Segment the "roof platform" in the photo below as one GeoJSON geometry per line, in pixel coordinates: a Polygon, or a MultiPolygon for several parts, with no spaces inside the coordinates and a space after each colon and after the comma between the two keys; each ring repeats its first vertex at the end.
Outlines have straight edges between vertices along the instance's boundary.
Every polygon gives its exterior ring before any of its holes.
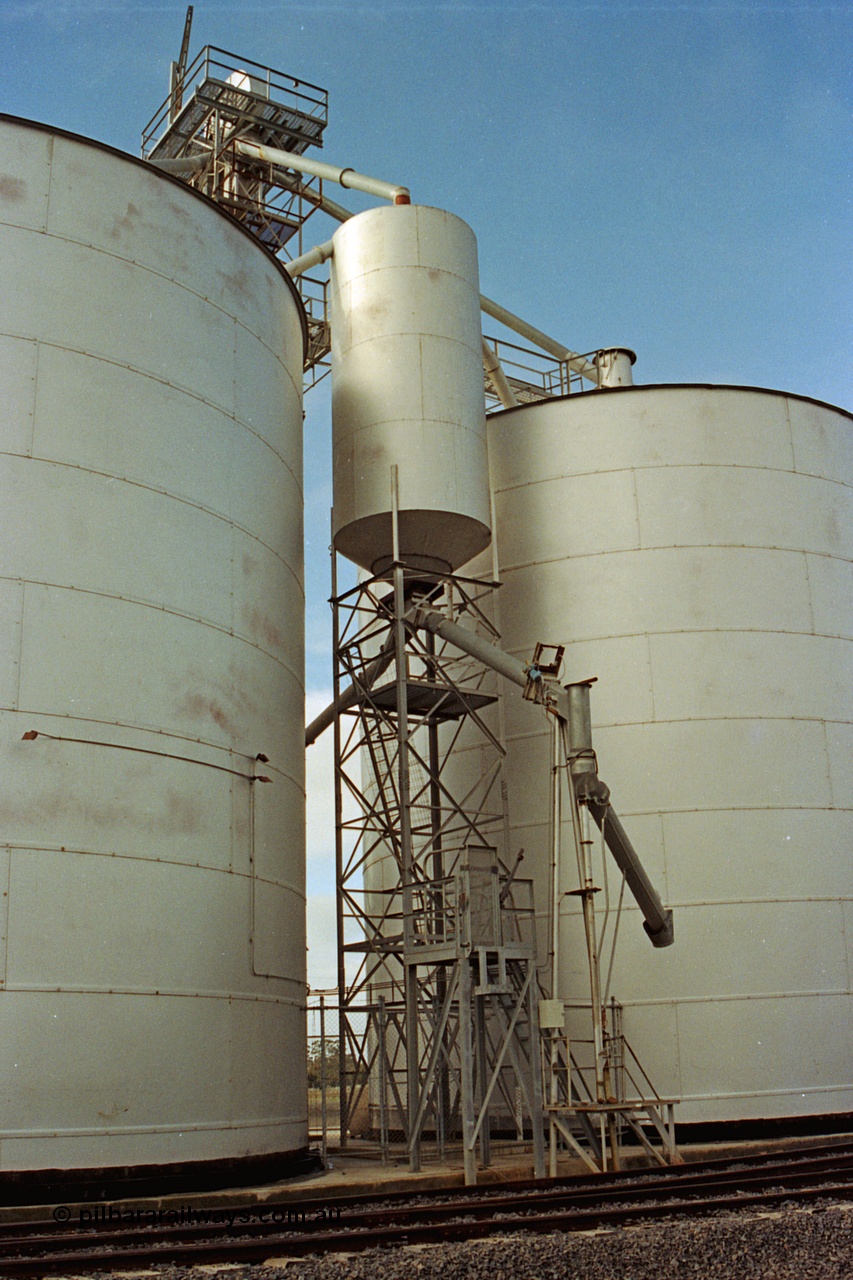
{"type": "Polygon", "coordinates": [[[310,146],[322,147],[322,136],[328,120],[328,93],[324,89],[213,46],[204,47],[142,132],[142,154],[145,159],[172,159],[209,150],[225,141],[224,132],[251,133],[253,139],[272,147],[301,154],[310,146]]]}

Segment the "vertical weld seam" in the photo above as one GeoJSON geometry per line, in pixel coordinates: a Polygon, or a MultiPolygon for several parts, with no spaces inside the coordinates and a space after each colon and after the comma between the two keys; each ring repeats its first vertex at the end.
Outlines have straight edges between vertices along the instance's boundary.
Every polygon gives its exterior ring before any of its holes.
{"type": "Polygon", "coordinates": [[[677,1068],[678,1084],[677,1095],[682,1099],[685,1094],[682,1067],[681,1042],[680,1038],[679,1015],[679,1004],[677,1000],[673,1002],[674,1018],[675,1040],[675,1052],[677,1068]]]}
{"type": "Polygon", "coordinates": [[[645,636],[647,644],[647,653],[649,676],[649,688],[651,703],[651,717],[653,722],[656,721],[656,711],[654,690],[651,639],[650,633],[646,632],[645,636]]]}
{"type": "Polygon", "coordinates": [[[841,914],[841,931],[844,944],[845,958],[847,973],[847,977],[848,991],[853,991],[853,963],[851,963],[851,957],[850,940],[848,934],[845,907],[845,902],[841,900],[837,903],[841,914]]]}
{"type": "Polygon", "coordinates": [[[45,211],[45,223],[44,228],[45,234],[49,234],[50,222],[50,209],[52,189],[53,169],[55,146],[55,136],[51,133],[48,137],[48,158],[47,162],[48,172],[48,184],[47,197],[45,211]]]}
{"type": "Polygon", "coordinates": [[[21,580],[20,587],[19,628],[16,685],[14,700],[14,707],[16,711],[20,711],[23,655],[23,644],[25,611],[26,589],[27,583],[21,580]]]}
{"type": "MultiPolygon", "coordinates": [[[[234,777],[228,778],[229,786],[229,848],[228,871],[233,875],[235,871],[235,842],[236,838],[235,805],[237,801],[237,794],[234,784],[234,777]]],[[[234,751],[232,746],[229,750],[229,758],[234,764],[234,751]]]]}
{"type": "Polygon", "coordinates": [[[239,354],[238,341],[239,323],[235,316],[232,320],[233,345],[232,348],[233,359],[232,370],[232,412],[236,421],[238,417],[237,411],[238,407],[237,401],[238,385],[237,371],[239,354]]]}
{"type": "Polygon", "coordinates": [[[3,919],[2,977],[4,984],[6,980],[8,968],[8,954],[10,907],[11,877],[11,863],[12,851],[10,846],[6,844],[6,855],[7,853],[5,884],[5,905],[3,919]]]}
{"type": "Polygon", "coordinates": [[[835,805],[832,776],[831,761],[828,738],[827,727],[827,722],[824,718],[821,723],[823,734],[824,751],[826,764],[826,773],[829,796],[829,808],[834,809],[835,805]]]}
{"type": "Polygon", "coordinates": [[[39,376],[41,343],[35,339],[35,369],[33,381],[32,408],[27,456],[32,458],[34,449],[38,403],[39,376]]]}
{"type": "Polygon", "coordinates": [[[631,471],[633,496],[634,502],[634,514],[637,533],[638,549],[643,549],[643,539],[640,521],[639,504],[637,486],[637,469],[632,467],[631,471]]]}
{"type": "Polygon", "coordinates": [[[796,473],[798,471],[796,453],[794,445],[793,428],[790,413],[790,402],[786,395],[783,399],[785,410],[785,414],[788,430],[788,441],[790,450],[791,464],[792,471],[796,473]]]}
{"type": "Polygon", "coordinates": [[[811,621],[812,633],[817,635],[813,596],[809,570],[809,558],[808,553],[804,551],[803,556],[805,564],[806,581],[808,602],[811,621]]]}

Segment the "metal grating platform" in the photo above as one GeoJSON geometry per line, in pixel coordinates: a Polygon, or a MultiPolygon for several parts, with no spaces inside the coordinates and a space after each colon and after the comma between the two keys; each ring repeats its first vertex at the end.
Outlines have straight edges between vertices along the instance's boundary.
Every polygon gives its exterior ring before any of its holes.
{"type": "Polygon", "coordinates": [[[224,142],[222,124],[232,131],[247,131],[264,144],[301,154],[310,146],[322,146],[322,136],[328,120],[328,94],[324,89],[212,46],[206,46],[186,71],[180,81],[142,132],[142,155],[149,159],[170,159],[215,148],[224,142]]]}
{"type": "MultiPolygon", "coordinates": [[[[497,698],[477,691],[455,690],[449,687],[410,679],[406,684],[408,712],[420,715],[431,714],[435,719],[442,720],[458,719],[485,706],[496,702],[497,698]]],[[[369,698],[362,699],[364,704],[377,706],[385,711],[395,711],[397,704],[397,686],[395,681],[372,690],[369,698]]]]}
{"type": "Polygon", "coordinates": [[[271,100],[251,91],[239,88],[218,79],[207,78],[198,86],[193,95],[148,154],[149,159],[175,158],[199,149],[190,147],[215,111],[239,129],[251,128],[253,136],[266,145],[301,154],[311,145],[321,146],[326,121],[309,115],[289,105],[271,100]]]}

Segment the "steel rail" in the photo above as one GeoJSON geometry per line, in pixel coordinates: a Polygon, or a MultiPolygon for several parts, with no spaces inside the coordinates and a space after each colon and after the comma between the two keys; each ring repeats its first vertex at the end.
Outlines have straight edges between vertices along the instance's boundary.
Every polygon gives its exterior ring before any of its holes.
{"type": "Polygon", "coordinates": [[[217,1241],[171,1243],[165,1236],[142,1245],[111,1247],[107,1240],[94,1249],[19,1256],[0,1260],[0,1275],[22,1277],[52,1275],[65,1266],[92,1271],[120,1270],[139,1263],[163,1262],[188,1265],[261,1262],[277,1256],[292,1257],[333,1252],[352,1252],[385,1246],[456,1242],[498,1234],[588,1231],[599,1226],[634,1225],[651,1220],[696,1217],[723,1211],[768,1208],[791,1202],[804,1204],[821,1199],[853,1201],[853,1185],[849,1182],[800,1188],[780,1188],[769,1192],[689,1200],[679,1200],[488,1219],[480,1222],[460,1221],[395,1226],[364,1230],[355,1227],[296,1235],[270,1235],[259,1241],[256,1236],[217,1241]]]}
{"type": "MultiPolygon", "coordinates": [[[[362,1210],[370,1206],[383,1210],[395,1204],[437,1206],[480,1200],[493,1204],[511,1193],[541,1200],[544,1195],[561,1190],[568,1195],[577,1195],[589,1190],[602,1194],[614,1189],[625,1195],[633,1191],[654,1190],[678,1184],[733,1182],[762,1174],[782,1175],[787,1171],[847,1168],[853,1158],[853,1143],[843,1141],[813,1146],[741,1156],[731,1156],[658,1168],[635,1168],[594,1174],[566,1175],[534,1181],[528,1178],[475,1185],[418,1190],[414,1187],[365,1195],[359,1192],[339,1194],[314,1199],[310,1197],[263,1201],[263,1208],[284,1212],[288,1210],[315,1213],[333,1203],[344,1207],[354,1202],[362,1210]]],[[[43,1233],[68,1231],[65,1222],[23,1220],[0,1223],[0,1241],[22,1230],[43,1233]]],[[[86,1208],[90,1201],[74,1199],[74,1183],[65,1186],[65,1202],[86,1208]]],[[[230,1212],[243,1212],[252,1205],[224,1200],[217,1207],[230,1212]]],[[[122,1229],[118,1224],[100,1223],[91,1227],[98,1230],[122,1229]]],[[[134,1205],[144,1202],[138,1192],[130,1191],[134,1205]]],[[[173,1200],[182,1193],[170,1192],[168,1197],[173,1200]]],[[[52,1183],[54,1198],[60,1187],[52,1183]]],[[[38,1203],[53,1203],[43,1197],[38,1203]]]]}
{"type": "MultiPolygon", "coordinates": [[[[520,1207],[535,1200],[539,1203],[561,1198],[566,1203],[586,1197],[602,1199],[614,1194],[620,1198],[688,1188],[730,1184],[738,1187],[747,1181],[846,1169],[853,1165],[853,1144],[842,1143],[794,1150],[783,1155],[777,1151],[749,1157],[732,1157],[654,1169],[631,1169],[591,1175],[570,1175],[534,1181],[527,1179],[480,1185],[425,1190],[405,1189],[394,1191],[300,1199],[270,1200],[253,1204],[223,1201],[215,1206],[216,1211],[239,1214],[255,1208],[284,1213],[289,1211],[316,1215],[334,1203],[344,1209],[354,1203],[369,1216],[393,1213],[395,1205],[402,1205],[409,1214],[420,1210],[446,1213],[456,1207],[465,1213],[475,1211],[479,1200],[487,1210],[520,1207]]],[[[40,1235],[70,1232],[67,1222],[26,1220],[0,1223],[0,1243],[20,1232],[40,1235]]],[[[79,1231],[120,1232],[125,1230],[119,1221],[84,1224],[79,1231]]],[[[88,1208],[88,1202],[76,1201],[70,1194],[66,1199],[81,1208],[88,1208]]],[[[138,1195],[132,1198],[135,1205],[142,1203],[138,1195]]]]}
{"type": "MultiPolygon", "coordinates": [[[[543,1197],[539,1186],[515,1197],[455,1195],[452,1199],[426,1204],[399,1202],[395,1208],[356,1212],[349,1223],[345,1215],[330,1231],[327,1222],[313,1220],[288,1231],[275,1223],[255,1224],[236,1239],[228,1225],[205,1224],[129,1229],[98,1223],[69,1233],[67,1227],[50,1224],[9,1224],[3,1231],[0,1275],[38,1275],[52,1273],[64,1265],[109,1270],[146,1260],[182,1262],[258,1261],[275,1255],[290,1256],[339,1250],[353,1251],[383,1245],[468,1239],[491,1233],[519,1231],[586,1230],[593,1226],[772,1205],[787,1201],[807,1202],[824,1197],[853,1201],[853,1180],[849,1177],[853,1153],[844,1147],[833,1154],[805,1155],[702,1173],[675,1177],[638,1181],[639,1174],[605,1187],[591,1179],[578,1179],[591,1184],[580,1188],[569,1180],[543,1197]],[[745,1190],[745,1185],[764,1184],[763,1190],[745,1190]],[[683,1198],[692,1192],[700,1198],[683,1198]]],[[[259,1211],[310,1212],[331,1199],[320,1202],[290,1202],[253,1206],[259,1211]]],[[[238,1215],[252,1212],[253,1205],[233,1209],[238,1215]]]]}

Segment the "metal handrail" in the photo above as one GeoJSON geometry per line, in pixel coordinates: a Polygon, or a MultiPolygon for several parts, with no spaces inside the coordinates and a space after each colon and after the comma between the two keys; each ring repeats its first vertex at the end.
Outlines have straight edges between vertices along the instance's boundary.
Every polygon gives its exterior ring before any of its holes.
{"type": "MultiPolygon", "coordinates": [[[[569,394],[575,390],[582,389],[583,377],[572,369],[566,361],[559,360],[533,348],[522,346],[502,338],[485,335],[487,341],[493,348],[511,384],[515,389],[528,388],[543,398],[569,394]]],[[[591,361],[595,352],[584,353],[582,358],[591,361]]]]}
{"type": "Polygon", "coordinates": [[[326,123],[328,116],[328,91],[318,86],[209,44],[203,48],[144,128],[142,135],[142,154],[145,159],[163,129],[168,124],[175,95],[181,100],[191,87],[194,91],[197,81],[226,79],[235,72],[244,72],[254,79],[264,81],[270,101],[292,106],[306,116],[326,123]],[[225,76],[221,77],[213,72],[225,72],[225,76]]]}

